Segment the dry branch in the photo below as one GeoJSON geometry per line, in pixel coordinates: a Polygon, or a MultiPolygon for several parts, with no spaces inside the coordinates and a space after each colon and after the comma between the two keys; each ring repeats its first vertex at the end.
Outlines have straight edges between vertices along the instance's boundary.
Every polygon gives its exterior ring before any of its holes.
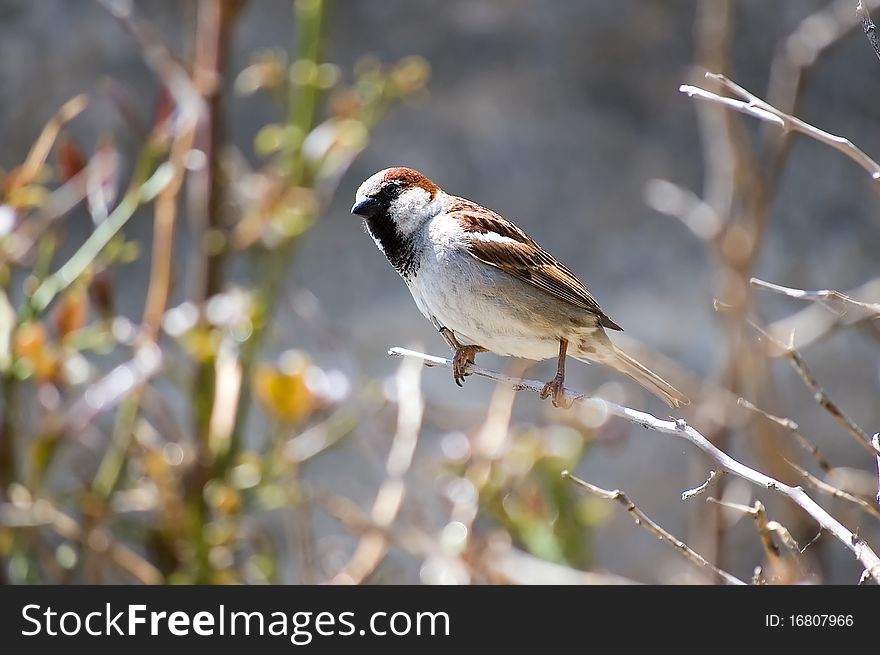
{"type": "MultiPolygon", "coordinates": [[[[873,321],[879,316],[870,310],[873,304],[880,310],[880,303],[871,302],[880,297],[880,278],[875,278],[855,288],[839,293],[844,297],[854,300],[856,304],[841,300],[834,301],[805,298],[813,301],[809,305],[787,317],[773,322],[766,327],[769,333],[781,339],[792,338],[797,348],[803,348],[816,342],[832,333],[835,329],[854,326],[867,321],[873,321]]],[[[821,291],[805,293],[825,293],[821,291]]]]}
{"type": "Polygon", "coordinates": [[[709,497],[708,500],[718,505],[739,511],[751,516],[754,520],[764,550],[771,568],[775,573],[775,577],[783,582],[790,582],[793,572],[789,568],[781,550],[772,536],[775,534],[788,551],[792,562],[796,568],[798,577],[802,577],[804,572],[801,560],[802,551],[786,527],[776,521],[769,520],[764,505],[759,501],[755,501],[752,506],[748,506],[724,501],[709,497]]]}
{"type": "Polygon", "coordinates": [[[854,161],[867,171],[874,180],[880,180],[880,165],[847,139],[824,131],[781,111],[738,85],[723,75],[707,72],[706,77],[717,82],[741,99],[722,96],[693,85],[681,85],[679,90],[689,96],[711,102],[775,125],[785,132],[798,132],[808,136],[842,153],[854,161]]]}
{"type": "Polygon", "coordinates": [[[750,325],[775,348],[779,349],[789,361],[806,386],[812,391],[815,402],[828,412],[854,439],[858,443],[873,455],[880,455],[880,451],[875,447],[867,433],[852,419],[841,410],[837,403],[833,401],[816,379],[799,352],[793,346],[784,344],[753,322],[749,321],[750,325]]]}
{"type": "Polygon", "coordinates": [[[858,506],[876,518],[880,519],[880,509],[863,499],[826,482],[818,478],[810,473],[805,469],[790,461],[786,460],[788,464],[798,472],[810,486],[835,498],[845,500],[858,506]]]}
{"type": "Polygon", "coordinates": [[[607,490],[591,484],[573,475],[565,469],[561,474],[594,495],[607,500],[617,501],[622,504],[638,526],[643,527],[661,539],[669,543],[686,558],[697,566],[713,572],[729,584],[743,585],[747,583],[716,567],[684,543],[665,530],[646,515],[629,499],[627,495],[619,490],[607,490]]]}
{"type": "Polygon", "coordinates": [[[778,425],[788,431],[795,439],[801,447],[812,455],[821,469],[826,472],[831,471],[831,464],[814,443],[802,434],[797,423],[791,419],[779,417],[769,413],[743,398],[738,398],[738,405],[743,408],[753,412],[778,425]]]}
{"type": "MultiPolygon", "coordinates": [[[[833,535],[849,549],[875,580],[880,581],[880,558],[863,539],[849,530],[827,512],[799,487],[792,487],[745,465],[718,448],[699,432],[680,419],[662,420],[652,415],[605,400],[591,397],[567,388],[563,391],[565,397],[573,402],[591,402],[601,410],[647,429],[685,439],[709,456],[720,468],[757,486],[783,495],[799,506],[823,528],[833,535]]],[[[540,393],[544,385],[540,381],[515,378],[472,365],[469,369],[473,375],[484,377],[512,386],[518,390],[526,390],[540,393]]],[[[420,360],[426,365],[452,369],[452,360],[401,348],[391,348],[388,355],[399,357],[408,357],[420,360]]]]}
{"type": "Polygon", "coordinates": [[[793,288],[775,284],[753,277],[749,282],[754,286],[794,298],[825,303],[832,300],[854,306],[880,317],[880,303],[865,303],[838,291],[825,289],[812,291],[793,288]]]}
{"type": "Polygon", "coordinates": [[[857,14],[862,23],[865,34],[871,46],[878,58],[880,58],[880,40],[877,35],[875,26],[868,11],[860,0],[859,1],[857,7],[857,14]]]}

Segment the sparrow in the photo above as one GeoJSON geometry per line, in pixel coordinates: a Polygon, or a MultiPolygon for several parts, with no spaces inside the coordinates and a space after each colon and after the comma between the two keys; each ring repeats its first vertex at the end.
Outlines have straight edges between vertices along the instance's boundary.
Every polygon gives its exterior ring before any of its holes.
{"type": "Polygon", "coordinates": [[[359,186],[351,213],[362,218],[367,232],[406,284],[419,310],[437,329],[453,351],[453,380],[461,387],[478,352],[488,352],[538,361],[557,357],[557,375],[543,386],[541,399],[551,398],[556,407],[563,403],[566,356],[586,362],[596,362],[626,374],[672,407],[690,404],[686,396],[612,343],[605,330],[623,330],[605,313],[579,278],[512,222],[477,203],[447,193],[420,172],[406,167],[391,167],[375,173],[359,186]]]}

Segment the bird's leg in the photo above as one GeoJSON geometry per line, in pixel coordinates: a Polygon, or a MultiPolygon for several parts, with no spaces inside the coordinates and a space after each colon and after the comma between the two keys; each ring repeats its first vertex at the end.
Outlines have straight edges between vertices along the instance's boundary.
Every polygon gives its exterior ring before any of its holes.
{"type": "Polygon", "coordinates": [[[564,395],[564,386],[565,364],[568,341],[564,339],[560,339],[557,372],[553,379],[545,384],[540,394],[541,400],[552,396],[552,402],[555,407],[562,406],[566,407],[571,405],[566,402],[564,395]]]}
{"type": "Polygon", "coordinates": [[[476,352],[486,352],[485,348],[478,346],[470,345],[468,346],[459,346],[456,350],[453,360],[453,374],[456,384],[461,387],[465,377],[470,374],[469,367],[474,364],[476,352]]]}
{"type": "Polygon", "coordinates": [[[445,327],[441,326],[437,328],[441,335],[453,351],[456,351],[462,347],[462,346],[455,337],[453,332],[445,327]]]}
{"type": "Polygon", "coordinates": [[[453,332],[444,326],[435,323],[441,335],[454,352],[453,363],[453,374],[456,384],[461,387],[465,377],[469,374],[468,367],[474,363],[476,353],[481,352],[486,352],[485,348],[478,346],[463,346],[456,338],[453,332]]]}

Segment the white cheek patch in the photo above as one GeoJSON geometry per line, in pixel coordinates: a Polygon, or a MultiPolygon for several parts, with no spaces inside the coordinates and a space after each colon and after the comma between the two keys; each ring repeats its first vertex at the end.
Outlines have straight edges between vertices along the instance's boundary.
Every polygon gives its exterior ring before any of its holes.
{"type": "Polygon", "coordinates": [[[401,234],[406,235],[414,233],[422,226],[424,222],[438,213],[437,199],[432,200],[428,191],[419,187],[415,187],[403,191],[390,207],[390,213],[396,217],[396,225],[401,234]]]}

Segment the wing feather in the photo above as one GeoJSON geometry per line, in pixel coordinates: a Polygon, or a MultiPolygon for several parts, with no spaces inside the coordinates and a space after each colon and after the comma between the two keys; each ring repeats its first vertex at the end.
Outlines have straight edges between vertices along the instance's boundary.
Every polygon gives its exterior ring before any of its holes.
{"type": "Polygon", "coordinates": [[[547,252],[519,228],[502,217],[472,202],[461,199],[448,209],[449,215],[460,223],[464,230],[475,235],[469,241],[468,250],[471,255],[483,263],[499,269],[566,302],[595,314],[602,326],[616,330],[623,330],[605,314],[593,296],[573,272],[547,252]]]}

